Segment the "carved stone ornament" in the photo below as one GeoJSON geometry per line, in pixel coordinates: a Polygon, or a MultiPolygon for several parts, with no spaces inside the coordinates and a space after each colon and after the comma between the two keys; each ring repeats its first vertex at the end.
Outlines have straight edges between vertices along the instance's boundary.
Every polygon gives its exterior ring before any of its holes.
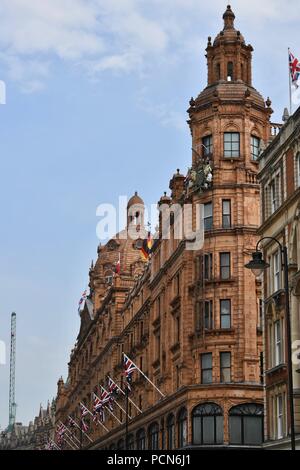
{"type": "Polygon", "coordinates": [[[196,166],[189,169],[188,174],[186,180],[187,190],[195,191],[196,192],[202,193],[210,188],[212,184],[213,178],[213,171],[210,162],[206,161],[207,162],[201,162],[196,166]]]}

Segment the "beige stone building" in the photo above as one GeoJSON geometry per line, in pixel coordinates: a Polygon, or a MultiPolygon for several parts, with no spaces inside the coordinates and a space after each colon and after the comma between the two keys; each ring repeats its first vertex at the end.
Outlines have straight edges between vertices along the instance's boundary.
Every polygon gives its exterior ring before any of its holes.
{"type": "MultiPolygon", "coordinates": [[[[122,352],[126,353],[163,393],[163,397],[135,370],[130,397],[141,412],[130,402],[127,449],[162,449],[208,447],[257,447],[262,444],[264,420],[262,354],[263,344],[260,295],[262,286],[244,266],[258,239],[257,232],[260,222],[260,189],[257,179],[259,153],[272,139],[270,119],[272,112],[270,100],[265,101],[252,84],[252,48],[234,26],[235,15],[229,6],[223,16],[224,26],[213,42],[209,37],[206,51],[208,74],[207,86],[196,99],[191,99],[188,112],[193,147],[192,166],[186,177],[177,170],[170,181],[170,196],[163,195],[158,206],[192,204],[194,225],[200,204],[204,204],[205,243],[201,250],[188,250],[190,239],[176,239],[176,216],[171,217],[170,239],[161,238],[155,246],[150,263],[142,263],[139,247],[141,242],[117,236],[99,249],[97,262],[90,270],[90,295],[81,314],[81,327],[69,364],[69,377],[65,384],[61,378],[58,384],[56,420],[66,422],[69,415],[79,420],[78,402],[82,402],[91,410],[91,394],[100,383],[105,387],[108,374],[122,387],[124,383],[122,372],[122,352]],[[114,267],[120,255],[121,274],[113,276],[114,267]]],[[[83,447],[102,449],[121,449],[125,447],[126,424],[124,412],[115,404],[114,417],[106,411],[105,430],[87,417],[90,426],[89,435],[93,443],[83,436],[83,447]]],[[[128,204],[128,224],[137,216],[137,224],[143,225],[143,202],[136,193],[128,204]]],[[[125,410],[125,400],[120,398],[117,403],[125,410]]],[[[160,217],[160,235],[163,228],[160,217]]]]}
{"type": "Polygon", "coordinates": [[[24,425],[21,423],[15,423],[10,431],[4,431],[0,433],[0,450],[41,450],[45,449],[45,445],[51,440],[54,440],[55,436],[55,403],[53,400],[51,405],[49,401],[45,410],[41,404],[39,414],[28,425],[24,425]]]}
{"type": "MultiPolygon", "coordinates": [[[[288,262],[290,293],[291,327],[293,347],[293,374],[295,418],[295,429],[297,436],[297,448],[300,448],[300,356],[298,357],[300,350],[300,107],[287,121],[278,135],[261,156],[259,178],[261,185],[261,199],[262,225],[259,231],[260,237],[274,237],[284,246],[288,248],[288,262]]],[[[284,280],[280,250],[278,244],[268,239],[261,244],[264,254],[264,259],[271,265],[264,275],[265,360],[266,406],[266,447],[271,448],[290,448],[290,428],[287,360],[287,346],[284,280]]]]}

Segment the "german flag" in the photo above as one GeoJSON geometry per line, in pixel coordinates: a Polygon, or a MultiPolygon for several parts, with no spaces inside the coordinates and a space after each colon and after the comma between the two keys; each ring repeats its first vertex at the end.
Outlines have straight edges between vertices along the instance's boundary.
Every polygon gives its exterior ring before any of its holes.
{"type": "Polygon", "coordinates": [[[153,239],[150,231],[149,230],[147,238],[143,240],[143,242],[140,252],[141,250],[141,255],[143,259],[145,262],[148,261],[151,255],[153,246],[153,239]]]}

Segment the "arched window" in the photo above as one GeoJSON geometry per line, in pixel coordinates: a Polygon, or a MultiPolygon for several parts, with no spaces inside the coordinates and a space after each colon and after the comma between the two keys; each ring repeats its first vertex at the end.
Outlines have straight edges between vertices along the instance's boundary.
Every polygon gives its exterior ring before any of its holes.
{"type": "Polygon", "coordinates": [[[214,403],[205,403],[195,407],[192,414],[193,424],[192,423],[193,431],[193,445],[204,445],[223,444],[223,413],[222,408],[218,405],[214,403]]]}
{"type": "Polygon", "coordinates": [[[109,446],[109,450],[115,450],[115,444],[113,443],[109,446]]]}
{"type": "Polygon", "coordinates": [[[117,448],[119,450],[124,450],[124,441],[125,440],[121,439],[118,441],[117,448]]]}
{"type": "Polygon", "coordinates": [[[143,429],[141,429],[137,431],[136,436],[136,445],[138,450],[145,450],[146,446],[146,439],[145,430],[143,429]]]}
{"type": "Polygon", "coordinates": [[[127,449],[130,450],[134,450],[134,436],[135,435],[131,434],[128,436],[127,445],[127,449]]]}
{"type": "Polygon", "coordinates": [[[152,423],[149,428],[149,432],[148,430],[149,436],[149,449],[152,450],[158,450],[159,448],[159,427],[157,423],[152,423]]]}
{"type": "Polygon", "coordinates": [[[236,406],[232,408],[229,413],[229,424],[230,444],[245,445],[260,445],[263,441],[263,416],[264,412],[263,405],[254,403],[249,403],[236,406]]]}
{"type": "Polygon", "coordinates": [[[167,419],[167,447],[170,451],[171,450],[175,448],[175,418],[173,414],[170,414],[167,419]]]}
{"type": "Polygon", "coordinates": [[[227,67],[227,74],[228,80],[230,76],[230,81],[234,80],[234,71],[233,62],[229,61],[231,62],[228,62],[227,67]]]}
{"type": "Polygon", "coordinates": [[[182,408],[179,412],[178,417],[178,447],[181,448],[187,445],[187,413],[186,408],[182,408]]]}
{"type": "Polygon", "coordinates": [[[221,72],[220,63],[217,63],[215,67],[216,79],[217,81],[220,80],[221,76],[221,72]]]}

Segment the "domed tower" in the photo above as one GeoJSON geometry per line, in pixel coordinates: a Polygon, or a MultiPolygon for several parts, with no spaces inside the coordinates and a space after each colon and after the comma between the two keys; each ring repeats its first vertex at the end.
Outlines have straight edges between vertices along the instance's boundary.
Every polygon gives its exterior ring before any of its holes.
{"type": "Polygon", "coordinates": [[[99,308],[108,291],[117,281],[120,277],[127,278],[135,278],[137,274],[143,269],[143,263],[141,258],[139,241],[145,236],[144,221],[144,203],[141,197],[136,192],[129,200],[127,206],[127,226],[104,245],[99,244],[98,251],[98,258],[95,264],[90,271],[90,286],[95,312],[99,308]]]}
{"type": "MultiPolygon", "coordinates": [[[[258,399],[262,400],[262,390],[260,385],[262,340],[261,332],[258,326],[260,285],[244,266],[257,240],[257,230],[260,224],[260,189],[257,179],[259,154],[270,140],[270,116],[272,112],[270,100],[265,101],[252,84],[252,46],[246,44],[244,37],[235,27],[235,16],[229,5],[223,16],[224,26],[213,42],[209,37],[206,51],[208,74],[207,86],[196,99],[191,98],[189,112],[193,151],[192,161],[185,201],[195,205],[204,204],[204,217],[205,239],[203,250],[195,253],[195,287],[194,291],[195,331],[194,349],[212,368],[212,381],[220,384],[226,382],[243,384],[244,399],[248,399],[247,383],[257,387],[255,392],[249,390],[249,398],[252,393],[258,399]],[[226,380],[222,375],[223,360],[228,368],[226,380]]],[[[224,396],[231,394],[224,383],[224,396]]],[[[199,368],[197,359],[194,367],[199,368]]]]}

